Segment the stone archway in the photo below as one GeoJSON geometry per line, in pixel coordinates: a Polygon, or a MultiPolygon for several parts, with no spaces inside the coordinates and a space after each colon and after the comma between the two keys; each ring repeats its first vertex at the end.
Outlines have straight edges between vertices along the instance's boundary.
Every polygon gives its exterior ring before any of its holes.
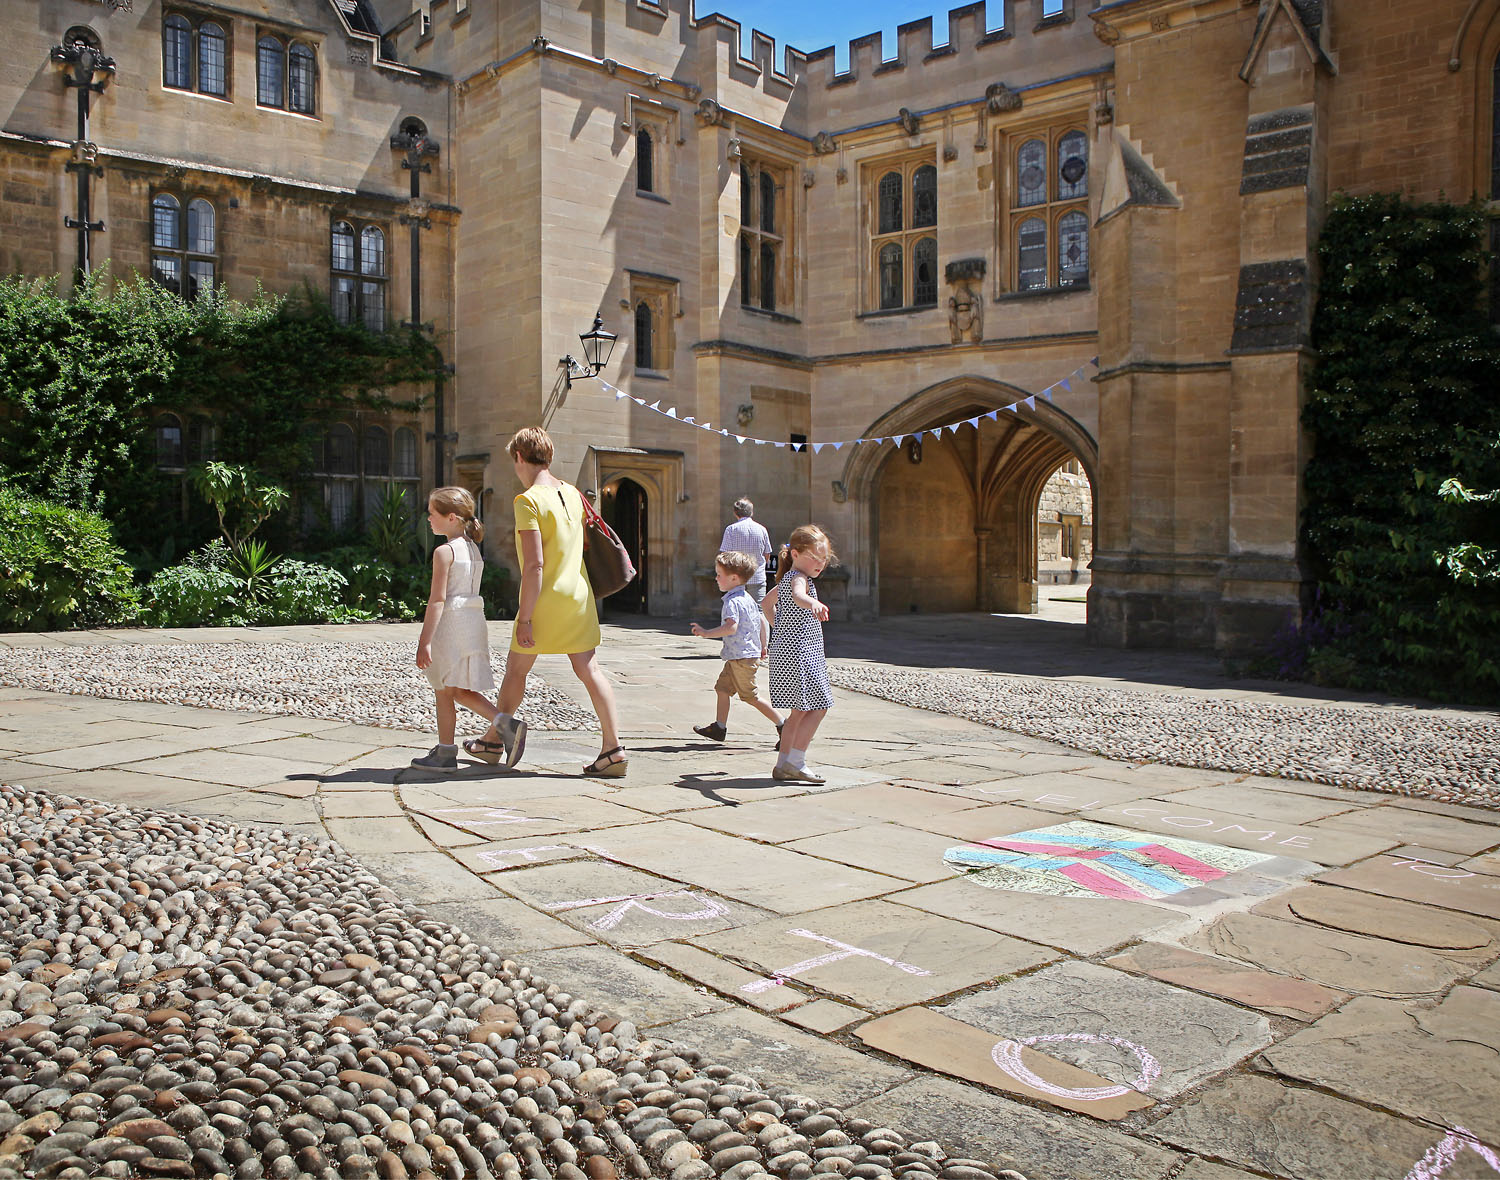
{"type": "Polygon", "coordinates": [[[866,555],[863,583],[871,588],[867,603],[850,604],[861,614],[967,610],[1030,612],[1035,608],[1037,572],[1036,511],[1044,484],[1061,463],[1077,458],[1097,489],[1098,444],[1082,425],[1045,399],[1026,406],[1027,392],[985,377],[952,378],[913,395],[873,422],[863,433],[888,436],[923,430],[1018,403],[1018,410],[938,438],[924,434],[920,463],[903,447],[857,447],[845,465],[842,482],[854,511],[851,552],[866,555]]]}

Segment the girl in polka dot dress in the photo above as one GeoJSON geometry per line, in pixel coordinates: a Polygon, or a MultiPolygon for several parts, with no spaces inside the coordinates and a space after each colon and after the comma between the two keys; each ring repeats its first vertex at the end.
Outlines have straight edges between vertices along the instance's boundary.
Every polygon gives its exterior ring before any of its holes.
{"type": "Polygon", "coordinates": [[[832,701],[821,626],[829,617],[829,608],[819,600],[814,581],[836,558],[827,535],[817,525],[806,525],[794,530],[779,556],[778,567],[783,572],[777,585],[763,600],[762,610],[773,624],[769,648],[771,701],[778,709],[790,710],[782,728],[778,760],[771,776],[778,780],[821,784],[826,780],[806,767],[806,751],[832,701]]]}

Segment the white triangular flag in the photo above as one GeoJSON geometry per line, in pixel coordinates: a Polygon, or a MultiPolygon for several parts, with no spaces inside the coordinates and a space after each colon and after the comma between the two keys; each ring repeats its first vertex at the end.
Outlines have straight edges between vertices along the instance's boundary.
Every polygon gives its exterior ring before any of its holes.
{"type": "Polygon", "coordinates": [[[989,412],[982,416],[992,421],[998,421],[998,415],[1000,411],[997,409],[989,412]]]}
{"type": "Polygon", "coordinates": [[[670,418],[676,419],[677,416],[675,407],[671,407],[662,412],[670,418]]]}
{"type": "Polygon", "coordinates": [[[1014,413],[1016,412],[1018,407],[1016,403],[1012,403],[1005,407],[1007,412],[1014,413]]]}
{"type": "MultiPolygon", "coordinates": [[[[839,450],[843,445],[847,445],[842,441],[838,441],[829,444],[835,451],[839,450]]],[[[852,443],[848,445],[853,445],[852,443]]]]}
{"type": "Polygon", "coordinates": [[[627,395],[622,391],[617,389],[615,392],[615,396],[616,400],[624,399],[627,395]]]}
{"type": "Polygon", "coordinates": [[[1027,406],[1031,409],[1035,409],[1036,399],[1034,395],[1024,399],[1027,406]]]}
{"type": "Polygon", "coordinates": [[[815,455],[819,453],[825,444],[820,442],[810,444],[812,451],[815,455]]]}
{"type": "MultiPolygon", "coordinates": [[[[891,436],[892,441],[894,441],[897,446],[901,445],[903,441],[907,436],[903,434],[904,435],[891,436]]],[[[877,441],[885,441],[884,439],[876,440],[877,441]]]]}
{"type": "Polygon", "coordinates": [[[978,429],[979,423],[979,418],[977,417],[968,420],[966,424],[975,428],[978,429]]]}
{"type": "Polygon", "coordinates": [[[697,425],[697,424],[694,416],[690,415],[684,415],[680,420],[685,423],[697,425]]]}

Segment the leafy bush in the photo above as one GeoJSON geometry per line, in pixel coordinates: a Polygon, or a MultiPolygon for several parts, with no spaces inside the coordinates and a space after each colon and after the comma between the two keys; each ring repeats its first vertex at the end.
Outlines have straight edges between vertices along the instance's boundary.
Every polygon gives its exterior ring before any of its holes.
{"type": "Polygon", "coordinates": [[[347,546],[318,555],[316,559],[337,570],[347,581],[343,602],[348,606],[372,613],[375,617],[408,620],[420,617],[425,607],[430,586],[430,573],[427,567],[414,564],[394,566],[361,546],[347,546]]]}
{"type": "Polygon", "coordinates": [[[96,513],[41,500],[0,484],[0,625],[4,629],[43,630],[118,624],[134,620],[140,604],[130,569],[120,549],[114,544],[109,524],[96,513]]]}
{"type": "Polygon", "coordinates": [[[240,555],[233,555],[222,540],[216,539],[181,564],[157,573],[147,586],[144,618],[153,626],[241,626],[363,621],[378,617],[373,611],[352,607],[344,601],[348,583],[338,571],[319,564],[283,558],[255,561],[247,579],[246,557],[259,543],[251,542],[240,555]]]}
{"type": "Polygon", "coordinates": [[[1313,327],[1319,357],[1303,418],[1315,446],[1305,477],[1304,545],[1326,609],[1301,635],[1309,674],[1345,686],[1476,702],[1500,700],[1500,516],[1493,504],[1500,481],[1500,397],[1496,397],[1500,345],[1485,315],[1481,237],[1487,221],[1481,206],[1412,205],[1393,195],[1335,200],[1318,248],[1324,272],[1313,327]]]}

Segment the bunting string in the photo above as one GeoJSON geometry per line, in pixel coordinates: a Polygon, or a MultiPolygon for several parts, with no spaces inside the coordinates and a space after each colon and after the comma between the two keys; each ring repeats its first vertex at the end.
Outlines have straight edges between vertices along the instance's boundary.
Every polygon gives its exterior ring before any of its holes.
{"type": "Polygon", "coordinates": [[[618,388],[600,377],[600,385],[613,392],[616,400],[630,400],[641,407],[683,424],[733,440],[738,444],[809,450],[816,455],[825,447],[834,450],[866,444],[881,444],[892,442],[899,446],[910,439],[920,440],[925,434],[941,440],[944,433],[956,433],[962,426],[978,429],[981,420],[996,421],[1001,413],[1018,413],[1021,405],[1034,410],[1038,398],[1052,402],[1055,392],[1071,390],[1074,383],[1082,381],[1086,372],[1098,366],[1096,357],[1039,392],[993,410],[958,421],[898,434],[831,441],[792,443],[741,434],[726,427],[715,427],[708,421],[698,421],[693,415],[679,414],[675,406],[663,407],[660,400],[650,402],[618,388]]]}

